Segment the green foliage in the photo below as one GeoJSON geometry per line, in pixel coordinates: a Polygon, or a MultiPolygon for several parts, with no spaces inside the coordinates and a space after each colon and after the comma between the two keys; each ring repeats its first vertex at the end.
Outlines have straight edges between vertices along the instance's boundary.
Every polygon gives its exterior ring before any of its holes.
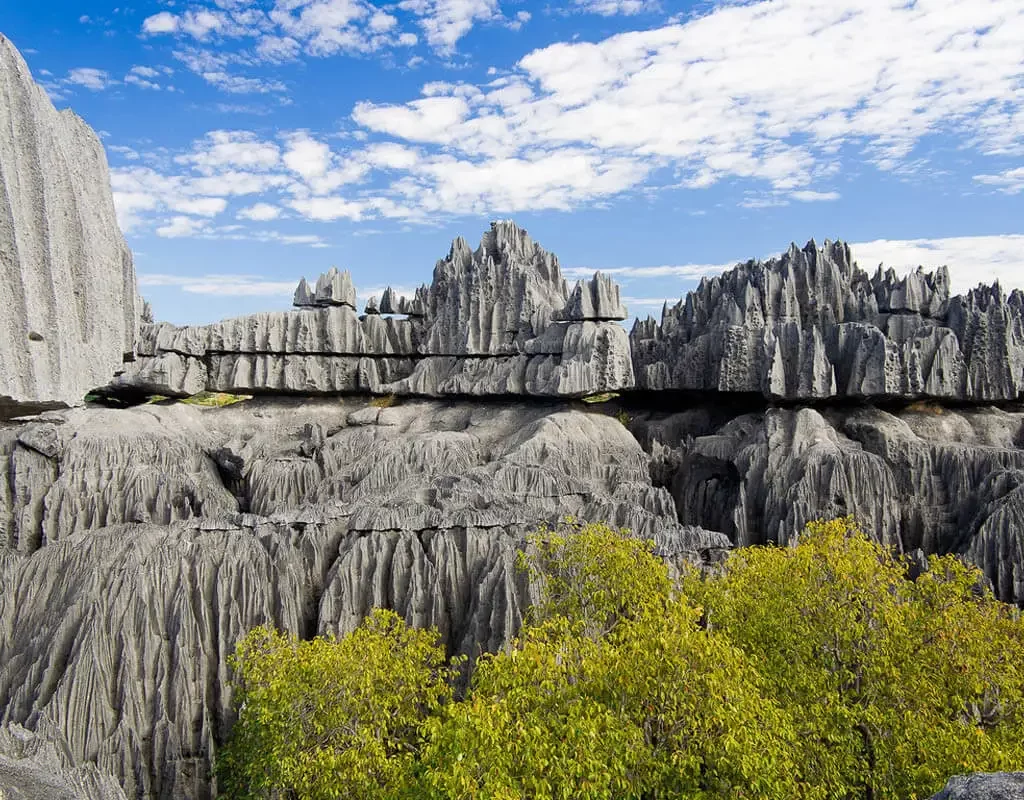
{"type": "Polygon", "coordinates": [[[382,408],[389,408],[398,404],[399,399],[397,395],[393,394],[389,394],[373,397],[369,402],[370,407],[382,408]]]}
{"type": "Polygon", "coordinates": [[[589,404],[603,404],[619,397],[619,393],[615,392],[606,392],[587,396],[582,398],[582,402],[589,404]]]}
{"type": "Polygon", "coordinates": [[[206,407],[222,407],[252,399],[252,395],[240,395],[218,392],[201,392],[186,398],[184,398],[180,401],[185,404],[206,407]]]}
{"type": "Polygon", "coordinates": [[[913,798],[930,796],[953,773],[1004,769],[1024,762],[1021,743],[1024,640],[1016,611],[979,590],[979,574],[953,557],[932,557],[929,571],[914,582],[907,578],[905,565],[889,550],[872,542],[848,519],[810,523],[796,548],[746,548],[732,553],[721,576],[707,578],[692,572],[682,583],[684,594],[703,606],[707,626],[725,635],[748,655],[766,682],[768,693],[793,715],[800,742],[797,758],[807,797],[913,798]]]}
{"type": "Polygon", "coordinates": [[[479,658],[463,699],[453,700],[452,677],[434,633],[411,631],[391,612],[378,611],[350,637],[305,643],[259,628],[240,644],[233,664],[239,681],[240,719],[218,766],[229,797],[455,799],[686,798],[886,799],[927,797],[958,771],[1009,769],[1024,762],[1024,630],[1018,613],[981,590],[978,573],[952,557],[932,558],[929,571],[912,582],[902,561],[844,520],[810,524],[796,547],[739,549],[714,575],[690,570],[674,581],[651,545],[599,524],[567,523],[532,536],[520,560],[535,598],[520,636],[500,652],[479,658]]]}
{"type": "Polygon", "coordinates": [[[620,409],[615,415],[616,418],[624,427],[628,427],[631,421],[630,415],[624,410],[620,409]]]}
{"type": "Polygon", "coordinates": [[[265,627],[255,629],[239,643],[231,663],[235,675],[239,716],[230,742],[218,759],[218,775],[228,798],[296,797],[305,800],[325,800],[341,797],[357,800],[399,795],[405,788],[419,747],[421,722],[452,697],[451,681],[455,671],[448,665],[436,633],[411,629],[393,612],[377,609],[352,634],[340,640],[322,636],[305,643],[265,627]]]}

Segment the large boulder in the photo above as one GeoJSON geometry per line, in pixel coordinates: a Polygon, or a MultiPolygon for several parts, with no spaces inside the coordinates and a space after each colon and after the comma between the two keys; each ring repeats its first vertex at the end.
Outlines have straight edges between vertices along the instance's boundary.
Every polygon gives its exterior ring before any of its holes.
{"type": "Polygon", "coordinates": [[[956,776],[950,779],[942,790],[933,796],[930,800],[1024,800],[1024,772],[1012,773],[984,773],[956,776]]]}
{"type": "Polygon", "coordinates": [[[42,88],[34,83],[27,65],[11,42],[0,34],[0,309],[0,406],[15,404],[79,404],[88,390],[106,384],[133,350],[141,307],[137,294],[132,258],[117,223],[103,147],[91,128],[70,110],[57,111],[42,88]]]}

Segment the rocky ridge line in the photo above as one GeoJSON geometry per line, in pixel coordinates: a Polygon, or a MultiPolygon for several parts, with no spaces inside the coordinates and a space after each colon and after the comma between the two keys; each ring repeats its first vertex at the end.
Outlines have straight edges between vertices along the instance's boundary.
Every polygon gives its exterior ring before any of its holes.
{"type": "Polygon", "coordinates": [[[651,318],[635,323],[630,336],[637,389],[756,393],[770,400],[930,398],[981,403],[1019,399],[1024,385],[1024,294],[1017,289],[1007,296],[996,284],[950,298],[948,269],[943,267],[929,274],[920,268],[901,278],[892,269],[869,275],[854,264],[848,244],[827,241],[819,248],[812,240],[802,250],[795,245],[779,258],[742,264],[720,276],[706,278],[678,304],[664,308],[660,324],[651,318]]]}
{"type": "Polygon", "coordinates": [[[475,251],[460,237],[434,269],[432,284],[420,288],[412,298],[399,297],[389,286],[380,301],[371,297],[362,316],[355,311],[356,292],[348,272],[331,271],[322,275],[313,289],[303,277],[295,293],[295,310],[250,315],[203,326],[142,325],[138,362],[115,381],[117,387],[175,396],[207,391],[317,394],[364,393],[432,396],[455,395],[522,395],[572,397],[627,388],[634,384],[627,333],[614,321],[626,318],[617,286],[604,275],[578,282],[570,293],[556,259],[512,222],[495,222],[475,251]]]}

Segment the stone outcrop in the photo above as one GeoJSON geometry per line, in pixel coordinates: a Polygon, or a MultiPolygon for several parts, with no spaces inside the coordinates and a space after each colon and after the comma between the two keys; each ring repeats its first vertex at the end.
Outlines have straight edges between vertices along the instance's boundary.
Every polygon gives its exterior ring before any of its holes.
{"type": "Polygon", "coordinates": [[[1024,800],[1024,771],[1013,773],[981,773],[952,777],[940,792],[934,795],[930,800],[1024,800]]]}
{"type": "Polygon", "coordinates": [[[982,568],[1000,599],[1024,604],[1024,448],[1024,412],[985,408],[952,410],[929,404],[891,412],[869,407],[860,409],[760,408],[744,412],[724,404],[699,406],[681,413],[649,412],[636,414],[630,428],[651,454],[653,482],[671,491],[681,521],[723,531],[735,545],[791,542],[807,521],[852,514],[873,538],[906,553],[959,553],[982,568]]]}
{"type": "Polygon", "coordinates": [[[80,764],[75,762],[61,733],[44,717],[34,733],[17,724],[0,727],[0,798],[7,800],[127,800],[115,777],[101,773],[92,763],[80,764]]]}
{"type": "Polygon", "coordinates": [[[379,303],[373,297],[361,317],[355,310],[355,291],[348,273],[331,269],[311,288],[303,278],[295,293],[296,310],[251,315],[204,326],[176,327],[166,324],[142,325],[138,362],[116,381],[118,387],[175,396],[206,390],[250,393],[448,395],[519,395],[573,397],[632,387],[633,373],[626,331],[612,320],[625,318],[617,286],[603,275],[578,283],[570,294],[556,259],[511,222],[494,223],[475,251],[461,238],[454,242],[448,256],[436,264],[432,282],[407,299],[388,287],[379,303]]]}
{"type": "Polygon", "coordinates": [[[80,404],[88,390],[106,384],[121,367],[125,355],[133,352],[141,305],[137,297],[133,260],[117,224],[104,148],[90,127],[70,110],[57,112],[42,88],[35,84],[23,59],[8,39],[0,34],[0,309],[0,405],[80,404]]]}
{"type": "Polygon", "coordinates": [[[0,722],[34,727],[50,718],[66,738],[70,758],[118,777],[129,797],[210,797],[209,760],[228,733],[232,717],[227,656],[245,631],[265,621],[304,635],[349,632],[375,605],[394,608],[413,624],[437,626],[451,651],[473,654],[499,647],[517,630],[530,589],[514,562],[525,533],[568,514],[621,526],[655,540],[664,555],[692,561],[718,558],[728,543],[724,536],[678,522],[670,493],[651,484],[647,454],[616,418],[580,410],[496,402],[481,404],[416,400],[380,409],[361,399],[255,400],[220,409],[150,404],[125,410],[89,408],[47,413],[34,422],[0,429],[0,722]]]}
{"type": "Polygon", "coordinates": [[[900,278],[891,269],[870,275],[856,267],[847,244],[826,242],[820,249],[813,241],[801,250],[794,245],[782,257],[765,262],[749,261],[720,276],[703,279],[698,288],[673,307],[665,307],[660,324],[649,318],[634,325],[630,339],[638,389],[756,393],[772,400],[816,400],[834,398],[933,398],[978,402],[1016,400],[1024,387],[1024,294],[1017,290],[1006,296],[997,286],[980,287],[963,296],[949,297],[949,276],[945,267],[929,274],[920,269],[900,278]]]}

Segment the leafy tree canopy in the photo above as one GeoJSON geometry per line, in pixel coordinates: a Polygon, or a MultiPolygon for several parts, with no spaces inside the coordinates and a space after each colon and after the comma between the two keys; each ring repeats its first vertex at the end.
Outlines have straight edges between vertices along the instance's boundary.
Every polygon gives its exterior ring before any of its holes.
{"type": "Polygon", "coordinates": [[[851,519],[810,523],[796,547],[739,549],[715,572],[687,571],[675,581],[650,545],[600,524],[572,524],[532,535],[521,558],[536,596],[520,636],[500,652],[477,659],[468,688],[458,698],[452,688],[459,664],[447,661],[435,633],[410,629],[392,612],[377,610],[350,637],[303,642],[262,627],[240,642],[234,660],[240,718],[217,764],[226,796],[238,798],[552,798],[860,798],[867,799],[928,797],[954,772],[1013,768],[1024,762],[1024,628],[1016,609],[997,602],[981,585],[979,573],[952,557],[932,558],[927,572],[912,581],[902,560],[861,533],[851,519]]]}

